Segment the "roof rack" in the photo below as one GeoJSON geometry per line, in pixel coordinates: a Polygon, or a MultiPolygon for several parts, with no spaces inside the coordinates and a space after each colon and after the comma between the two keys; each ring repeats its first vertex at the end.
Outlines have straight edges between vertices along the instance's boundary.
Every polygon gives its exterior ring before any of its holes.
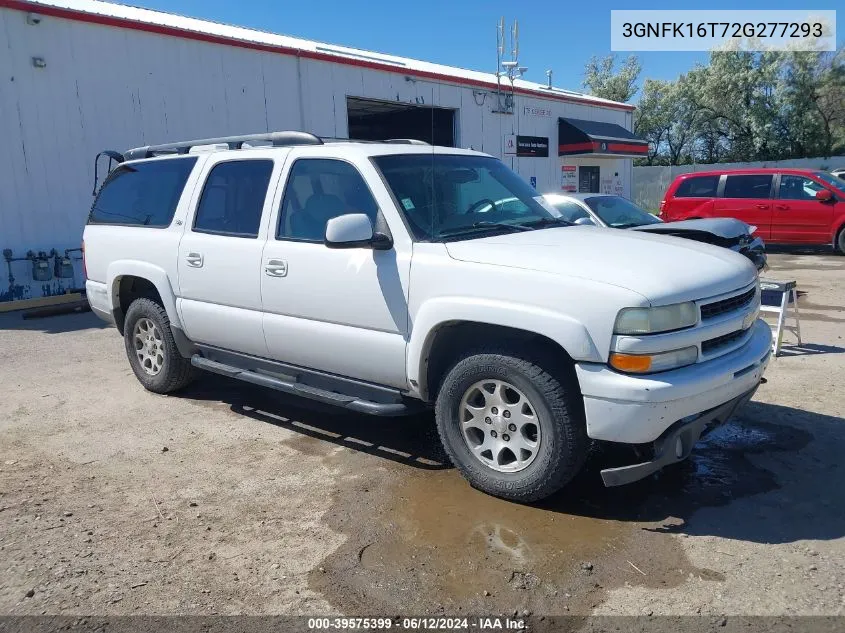
{"type": "Polygon", "coordinates": [[[342,143],[383,144],[399,144],[422,145],[430,145],[427,142],[416,139],[362,139],[355,139],[343,137],[319,137],[323,142],[342,143]]]}
{"type": "Polygon", "coordinates": [[[422,140],[414,139],[405,139],[399,138],[397,139],[387,139],[381,142],[392,144],[399,144],[422,145],[428,145],[430,144],[422,140]]]}
{"type": "Polygon", "coordinates": [[[132,160],[151,157],[163,154],[187,154],[193,147],[215,145],[227,145],[229,149],[239,149],[246,143],[258,142],[271,145],[275,147],[301,145],[320,145],[324,142],[318,137],[308,133],[296,131],[279,131],[275,132],[204,139],[133,148],[123,153],[124,160],[132,160]]]}

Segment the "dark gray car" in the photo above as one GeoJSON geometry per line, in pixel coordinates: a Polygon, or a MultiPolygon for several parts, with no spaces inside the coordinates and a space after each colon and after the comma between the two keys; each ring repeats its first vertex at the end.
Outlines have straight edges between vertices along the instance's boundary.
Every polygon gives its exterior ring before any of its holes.
{"type": "Polygon", "coordinates": [[[749,258],[760,271],[766,267],[765,247],[762,239],[752,235],[756,228],[734,218],[717,218],[664,222],[623,197],[596,193],[560,194],[544,194],[545,199],[562,213],[564,219],[573,223],[649,232],[675,236],[725,247],[740,253],[749,258]]]}

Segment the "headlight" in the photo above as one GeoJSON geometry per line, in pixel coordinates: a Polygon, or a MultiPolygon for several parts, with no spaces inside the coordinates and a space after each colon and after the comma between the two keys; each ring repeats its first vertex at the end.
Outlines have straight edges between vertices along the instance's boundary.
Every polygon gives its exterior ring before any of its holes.
{"type": "Polygon", "coordinates": [[[651,354],[626,354],[614,352],[610,353],[609,364],[614,368],[625,373],[654,373],[678,368],[695,363],[698,356],[698,349],[694,346],[671,351],[651,354]]]}
{"type": "Polygon", "coordinates": [[[620,311],[616,319],[614,330],[615,334],[631,335],[650,334],[681,329],[697,324],[698,318],[698,309],[694,302],[688,302],[672,305],[648,308],[627,308],[620,311]]]}

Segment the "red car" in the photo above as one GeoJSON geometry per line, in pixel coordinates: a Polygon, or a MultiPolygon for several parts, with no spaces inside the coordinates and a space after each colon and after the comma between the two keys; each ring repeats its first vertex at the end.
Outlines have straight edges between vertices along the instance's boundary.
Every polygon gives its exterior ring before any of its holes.
{"type": "Polygon", "coordinates": [[[845,254],[845,182],[823,171],[802,169],[760,169],[696,172],[678,176],[669,187],[660,206],[660,218],[666,221],[674,221],[698,218],[731,217],[757,227],[754,235],[770,243],[797,244],[830,244],[841,253],[845,254]]]}

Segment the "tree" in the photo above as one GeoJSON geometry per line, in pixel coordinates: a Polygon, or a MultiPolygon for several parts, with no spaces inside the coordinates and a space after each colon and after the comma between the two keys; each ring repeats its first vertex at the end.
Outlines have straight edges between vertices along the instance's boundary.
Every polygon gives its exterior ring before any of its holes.
{"type": "Polygon", "coordinates": [[[827,158],[835,153],[845,151],[845,48],[840,47],[836,53],[821,53],[820,62],[819,80],[814,95],[814,101],[824,129],[824,136],[822,140],[822,153],[827,158]]]}
{"type": "Polygon", "coordinates": [[[586,64],[583,85],[592,95],[602,98],[620,102],[628,102],[638,91],[637,81],[641,72],[641,65],[638,58],[632,55],[625,59],[621,66],[616,71],[616,54],[611,54],[601,58],[593,56],[586,64]]]}
{"type": "Polygon", "coordinates": [[[665,117],[665,104],[667,88],[671,85],[670,82],[658,80],[646,79],[644,83],[640,99],[634,114],[634,133],[649,142],[648,154],[645,159],[647,165],[653,165],[655,160],[661,152],[665,134],[668,126],[665,117]]]}
{"type": "MultiPolygon", "coordinates": [[[[692,160],[700,162],[738,162],[835,155],[845,151],[845,51],[841,48],[836,52],[803,51],[759,52],[743,50],[722,50],[711,53],[709,64],[697,66],[674,81],[645,80],[634,120],[634,132],[649,141],[649,152],[645,160],[646,164],[679,164],[692,160]]],[[[599,75],[607,68],[607,62],[594,63],[599,75]]]]}
{"type": "Polygon", "coordinates": [[[689,89],[685,77],[676,82],[648,79],[644,82],[642,94],[635,116],[634,132],[649,141],[648,164],[652,164],[659,154],[665,157],[670,165],[678,165],[691,155],[695,138],[699,113],[696,105],[689,97],[689,89]]]}

